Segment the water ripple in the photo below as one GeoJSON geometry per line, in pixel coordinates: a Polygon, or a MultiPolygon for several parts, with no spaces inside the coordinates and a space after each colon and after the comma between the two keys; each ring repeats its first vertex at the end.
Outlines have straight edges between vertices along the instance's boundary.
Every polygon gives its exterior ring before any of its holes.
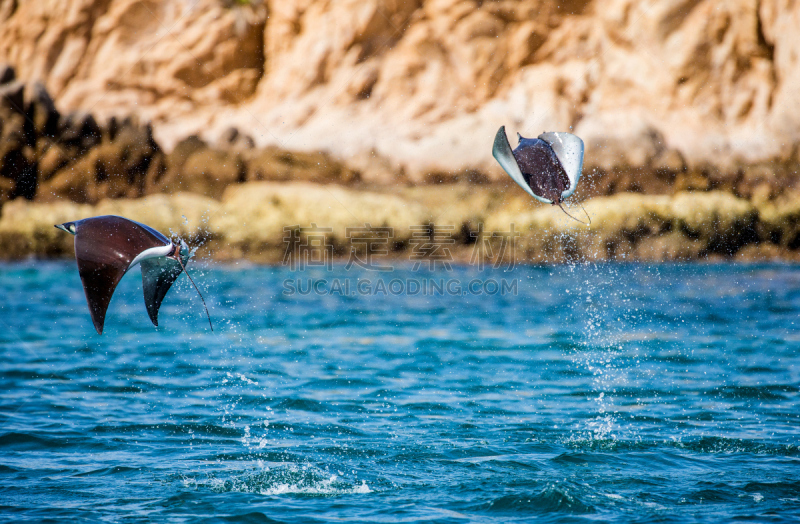
{"type": "MultiPolygon", "coordinates": [[[[29,262],[0,265],[0,311],[6,327],[0,335],[0,512],[2,520],[270,522],[501,522],[531,520],[550,522],[661,522],[796,521],[800,516],[800,268],[792,266],[678,265],[581,265],[557,267],[517,267],[511,274],[455,267],[446,278],[517,278],[517,296],[286,297],[279,294],[283,279],[299,276],[281,268],[212,265],[198,269],[218,331],[211,333],[189,284],[180,278],[162,306],[159,329],[151,327],[142,304],[139,275],[124,277],[112,301],[103,337],[94,334],[74,263],[29,262]]],[[[376,278],[340,268],[313,273],[326,278],[376,278]]]]}

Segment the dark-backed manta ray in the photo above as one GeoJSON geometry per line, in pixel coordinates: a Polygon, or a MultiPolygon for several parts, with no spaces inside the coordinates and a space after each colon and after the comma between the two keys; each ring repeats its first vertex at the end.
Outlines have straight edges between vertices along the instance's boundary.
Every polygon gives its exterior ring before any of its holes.
{"type": "MultiPolygon", "coordinates": [[[[80,275],[94,326],[98,334],[102,334],[107,310],[112,296],[121,278],[138,263],[141,267],[144,299],[148,314],[154,325],[158,326],[158,312],[161,304],[170,287],[180,274],[191,256],[188,246],[182,240],[175,243],[157,231],[145,225],[119,216],[106,215],[61,224],[54,226],[75,236],[75,254],[80,275]]],[[[202,300],[202,295],[191,280],[202,300]]]]}
{"type": "Polygon", "coordinates": [[[517,148],[512,151],[503,125],[498,131],[495,137],[492,153],[494,157],[512,179],[529,194],[540,202],[559,206],[566,213],[561,205],[564,200],[573,194],[580,178],[583,165],[584,145],[580,138],[570,133],[562,132],[545,132],[535,139],[525,138],[518,134],[519,142],[517,148]]]}

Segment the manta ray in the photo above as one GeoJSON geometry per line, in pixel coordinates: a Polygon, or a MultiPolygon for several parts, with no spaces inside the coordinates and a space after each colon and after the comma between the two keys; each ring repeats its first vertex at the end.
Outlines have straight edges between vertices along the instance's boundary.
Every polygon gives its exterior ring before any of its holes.
{"type": "Polygon", "coordinates": [[[494,157],[509,176],[530,195],[540,202],[557,206],[569,216],[574,219],[562,206],[562,202],[573,194],[580,178],[583,164],[584,144],[580,138],[570,133],[562,132],[545,132],[535,139],[525,138],[518,134],[518,146],[512,151],[503,125],[498,131],[495,137],[492,153],[494,157]]]}
{"type": "MultiPolygon", "coordinates": [[[[75,253],[79,272],[94,326],[98,334],[102,334],[107,310],[113,294],[121,278],[137,264],[141,266],[145,306],[153,324],[158,327],[158,311],[165,296],[173,283],[184,269],[191,256],[188,246],[181,240],[175,243],[156,230],[145,225],[119,216],[106,215],[61,224],[54,226],[75,236],[75,253]]],[[[212,331],[211,320],[202,295],[194,282],[187,274],[202,300],[212,331]]]]}

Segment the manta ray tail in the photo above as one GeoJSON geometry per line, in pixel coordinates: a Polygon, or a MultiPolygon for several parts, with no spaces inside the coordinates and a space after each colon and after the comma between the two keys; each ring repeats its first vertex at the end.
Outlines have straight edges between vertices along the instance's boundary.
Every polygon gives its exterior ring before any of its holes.
{"type": "Polygon", "coordinates": [[[179,255],[176,260],[178,261],[181,267],[195,288],[203,304],[205,311],[207,315],[210,327],[213,333],[213,326],[210,317],[210,315],[203,297],[201,293],[190,275],[186,269],[179,255]]]}
{"type": "Polygon", "coordinates": [[[584,225],[589,226],[591,225],[591,218],[580,203],[579,204],[583,210],[587,217],[588,221],[589,222],[584,222],[578,219],[567,212],[564,208],[561,203],[557,203],[558,207],[568,216],[574,220],[584,225]]]}

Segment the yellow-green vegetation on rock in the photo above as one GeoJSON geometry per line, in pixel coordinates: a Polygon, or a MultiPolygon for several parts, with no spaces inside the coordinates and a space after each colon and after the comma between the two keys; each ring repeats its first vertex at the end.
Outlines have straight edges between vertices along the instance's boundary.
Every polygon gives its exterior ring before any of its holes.
{"type": "Polygon", "coordinates": [[[509,186],[511,191],[499,185],[485,186],[477,186],[464,183],[439,185],[408,187],[402,189],[398,195],[424,206],[426,212],[425,221],[440,226],[454,226],[454,237],[465,243],[469,243],[480,230],[481,224],[485,224],[489,217],[505,209],[523,210],[531,206],[531,199],[514,185],[509,186]]]}
{"type": "Polygon", "coordinates": [[[174,234],[191,241],[205,240],[210,237],[208,230],[208,217],[218,211],[219,203],[209,198],[187,193],[171,195],[154,195],[139,199],[106,199],[94,206],[66,201],[47,203],[29,202],[23,199],[17,199],[4,205],[0,217],[0,259],[14,259],[29,256],[47,257],[67,255],[73,253],[73,237],[53,226],[62,223],[100,215],[118,215],[147,224],[167,235],[174,234]]]}
{"type": "Polygon", "coordinates": [[[213,199],[192,193],[177,193],[173,195],[152,195],[139,199],[107,199],[100,202],[94,209],[96,215],[119,215],[148,225],[160,231],[166,235],[174,235],[179,236],[187,240],[206,239],[211,236],[210,225],[210,218],[216,214],[221,206],[219,202],[213,199]]]}
{"type": "Polygon", "coordinates": [[[55,228],[54,225],[93,216],[95,211],[93,206],[65,201],[49,203],[35,203],[20,199],[4,204],[0,218],[0,253],[3,259],[15,259],[27,256],[47,257],[62,256],[72,252],[73,238],[68,234],[55,228]]]}
{"type": "MultiPolygon", "coordinates": [[[[742,259],[797,258],[800,235],[800,203],[791,197],[756,204],[724,192],[682,192],[673,196],[626,193],[588,200],[583,206],[592,221],[589,227],[578,223],[553,206],[543,206],[513,192],[493,186],[452,185],[402,189],[394,194],[307,183],[248,182],[227,187],[220,200],[189,193],[151,195],[140,199],[106,199],[93,206],[68,202],[40,203],[17,199],[4,205],[0,219],[0,256],[5,259],[29,256],[61,256],[72,252],[70,236],[53,228],[54,224],[100,214],[116,214],[143,222],[167,234],[173,234],[205,246],[204,253],[218,259],[246,258],[266,262],[280,262],[290,241],[298,245],[327,242],[338,256],[346,256],[356,244],[347,228],[392,228],[388,250],[396,257],[411,246],[412,226],[425,226],[414,232],[430,235],[429,242],[437,243],[430,226],[447,226],[443,234],[456,240],[451,247],[456,259],[465,260],[476,241],[494,243],[498,254],[501,240],[516,232],[514,255],[517,261],[548,264],[569,261],[636,261],[695,260],[736,257],[742,259]]],[[[571,207],[567,211],[585,221],[581,208],[571,207]]]]}
{"type": "MultiPolygon", "coordinates": [[[[563,261],[572,259],[603,260],[691,260],[713,255],[731,256],[744,245],[758,241],[755,230],[758,213],[751,203],[724,192],[684,193],[673,196],[622,193],[614,196],[593,198],[585,203],[585,208],[592,221],[590,226],[581,225],[551,206],[543,207],[524,212],[502,211],[490,217],[485,226],[486,231],[509,231],[512,223],[521,236],[517,242],[517,255],[534,262],[563,261]]],[[[586,217],[580,209],[572,208],[569,212],[584,221],[586,217]]]]}
{"type": "Polygon", "coordinates": [[[283,252],[276,252],[275,248],[284,249],[287,234],[303,235],[302,228],[309,228],[315,225],[319,228],[330,228],[329,232],[316,231],[314,235],[324,235],[333,245],[342,246],[346,241],[346,229],[350,227],[393,228],[396,241],[401,242],[409,237],[410,226],[425,223],[426,214],[423,207],[409,200],[396,196],[364,191],[355,191],[332,185],[318,185],[307,183],[286,183],[255,182],[229,187],[223,196],[222,206],[212,219],[214,233],[225,239],[225,245],[220,254],[224,257],[252,256],[256,258],[269,259],[283,252]],[[296,232],[287,229],[294,227],[296,232]]]}
{"type": "Polygon", "coordinates": [[[800,248],[800,193],[794,192],[785,194],[773,201],[766,200],[756,203],[761,224],[761,234],[773,243],[792,250],[800,248]]]}

